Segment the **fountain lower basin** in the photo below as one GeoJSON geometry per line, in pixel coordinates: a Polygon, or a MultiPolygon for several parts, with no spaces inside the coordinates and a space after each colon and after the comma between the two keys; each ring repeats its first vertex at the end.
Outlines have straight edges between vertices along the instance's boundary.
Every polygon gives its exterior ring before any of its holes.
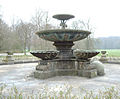
{"type": "Polygon", "coordinates": [[[50,60],[55,59],[58,53],[58,51],[32,51],[34,52],[30,52],[33,56],[37,57],[43,60],[50,60]]]}
{"type": "Polygon", "coordinates": [[[78,59],[80,59],[83,60],[81,59],[85,60],[89,59],[99,54],[101,52],[96,51],[86,50],[76,50],[75,52],[74,50],[74,56],[78,59]]]}

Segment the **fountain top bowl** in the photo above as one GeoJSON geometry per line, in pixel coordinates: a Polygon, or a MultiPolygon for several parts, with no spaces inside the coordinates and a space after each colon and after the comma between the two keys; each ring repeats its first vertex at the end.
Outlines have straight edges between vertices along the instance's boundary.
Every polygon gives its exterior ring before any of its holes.
{"type": "Polygon", "coordinates": [[[75,17],[74,15],[66,14],[57,14],[52,17],[59,20],[68,20],[75,17]]]}

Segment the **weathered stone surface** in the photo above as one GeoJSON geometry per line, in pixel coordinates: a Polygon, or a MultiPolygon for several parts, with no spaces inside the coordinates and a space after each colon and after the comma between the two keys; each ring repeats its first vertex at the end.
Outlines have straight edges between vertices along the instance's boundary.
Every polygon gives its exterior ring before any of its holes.
{"type": "MultiPolygon", "coordinates": [[[[61,22],[60,26],[62,26],[62,29],[45,30],[37,32],[36,34],[41,38],[45,40],[51,41],[55,43],[52,44],[56,47],[56,50],[60,53],[56,53],[52,55],[57,57],[55,58],[50,58],[51,54],[49,56],[49,53],[38,53],[34,56],[41,56],[38,58],[41,58],[43,60],[52,60],[45,64],[44,63],[44,62],[39,64],[36,68],[39,72],[35,72],[35,77],[42,76],[39,78],[49,78],[50,75],[51,78],[51,74],[49,75],[49,72],[51,72],[57,76],[57,75],[60,76],[71,76],[75,75],[75,77],[78,73],[77,69],[76,68],[75,62],[76,60],[74,54],[73,56],[73,51],[72,46],[75,44],[72,42],[76,41],[81,40],[87,37],[91,32],[82,30],[66,29],[64,28],[67,26],[66,23],[67,20],[74,17],[73,15],[61,14],[62,15],[57,15],[53,16],[53,17],[58,19],[62,21],[61,22]],[[54,61],[53,63],[51,62],[54,61]]],[[[90,52],[88,56],[88,53],[85,53],[81,55],[80,59],[84,60],[83,64],[83,68],[81,64],[77,64],[79,65],[77,66],[79,69],[86,69],[88,65],[89,58],[93,57],[93,56],[97,55],[96,52],[90,52]],[[94,54],[96,55],[93,55],[94,54]]]]}
{"type": "Polygon", "coordinates": [[[78,72],[78,76],[85,77],[92,78],[97,76],[97,70],[95,69],[91,69],[93,70],[79,70],[78,72]]]}
{"type": "Polygon", "coordinates": [[[40,79],[45,79],[50,78],[55,76],[55,72],[51,71],[37,71],[37,69],[34,73],[34,77],[40,79]]]}
{"type": "Polygon", "coordinates": [[[77,70],[71,69],[58,69],[60,70],[48,71],[40,71],[36,70],[34,73],[34,77],[40,79],[45,79],[50,78],[56,76],[77,76],[78,73],[77,70]]]}
{"type": "Polygon", "coordinates": [[[97,76],[97,70],[95,69],[91,69],[93,70],[83,70],[83,72],[82,76],[85,77],[92,78],[97,76]]]}
{"type": "Polygon", "coordinates": [[[101,51],[101,56],[99,60],[99,61],[103,62],[107,62],[108,60],[107,56],[107,52],[105,51],[101,51]]]}
{"type": "Polygon", "coordinates": [[[56,69],[75,69],[75,60],[57,60],[56,65],[56,69]]]}
{"type": "Polygon", "coordinates": [[[89,62],[85,62],[77,61],[77,64],[75,64],[75,60],[56,60],[52,61],[47,61],[47,64],[43,64],[44,62],[42,61],[37,65],[36,70],[34,73],[35,76],[34,77],[41,79],[45,79],[56,76],[76,76],[85,77],[92,78],[97,76],[97,75],[101,76],[104,75],[104,67],[102,63],[98,61],[92,61],[91,63],[89,62]]]}
{"type": "Polygon", "coordinates": [[[56,76],[77,76],[77,70],[73,69],[60,69],[56,70],[56,76]]]}
{"type": "Polygon", "coordinates": [[[33,54],[32,55],[38,58],[41,58],[43,60],[50,60],[55,59],[58,53],[58,51],[34,51],[29,53],[33,54]]]}
{"type": "Polygon", "coordinates": [[[42,71],[46,71],[49,70],[49,66],[45,65],[37,65],[36,68],[36,70],[42,71]]]}
{"type": "Polygon", "coordinates": [[[41,65],[48,65],[48,61],[46,60],[40,60],[38,64],[41,65]]]}
{"type": "Polygon", "coordinates": [[[74,56],[78,59],[87,60],[88,60],[88,59],[93,57],[97,55],[98,54],[100,53],[98,51],[90,50],[77,50],[79,49],[73,51],[74,56]]]}
{"type": "Polygon", "coordinates": [[[75,60],[57,60],[55,61],[47,61],[47,64],[44,64],[44,61],[40,61],[40,62],[36,67],[36,71],[34,73],[34,77],[37,78],[41,79],[45,79],[55,76],[77,76],[77,70],[75,68],[75,60]]]}
{"type": "Polygon", "coordinates": [[[14,62],[13,55],[7,55],[5,59],[3,60],[2,61],[8,64],[14,64],[14,62]]]}
{"type": "Polygon", "coordinates": [[[107,62],[108,60],[108,58],[106,57],[100,56],[102,57],[98,60],[102,62],[107,62]]]}
{"type": "Polygon", "coordinates": [[[96,69],[97,70],[97,74],[100,76],[104,75],[105,74],[104,69],[104,64],[99,61],[95,61],[91,62],[90,66],[96,69]]]}
{"type": "Polygon", "coordinates": [[[53,30],[48,30],[38,31],[36,34],[41,38],[49,41],[56,42],[60,42],[69,41],[67,42],[72,41],[76,41],[81,40],[87,37],[91,32],[82,30],[67,29],[53,29],[55,30],[51,29],[53,30]]]}
{"type": "Polygon", "coordinates": [[[40,60],[37,66],[36,65],[36,70],[45,71],[53,71],[56,67],[56,61],[46,60],[40,60]]]}
{"type": "Polygon", "coordinates": [[[78,70],[78,76],[82,77],[83,75],[83,70],[78,70]]]}
{"type": "Polygon", "coordinates": [[[73,50],[71,49],[74,44],[72,41],[67,42],[69,41],[65,41],[63,42],[54,42],[54,44],[53,44],[59,52],[57,56],[60,60],[68,60],[72,58],[73,56],[73,50]]]}
{"type": "Polygon", "coordinates": [[[82,70],[88,68],[89,64],[89,62],[85,62],[77,61],[77,64],[78,70],[82,70]]]}

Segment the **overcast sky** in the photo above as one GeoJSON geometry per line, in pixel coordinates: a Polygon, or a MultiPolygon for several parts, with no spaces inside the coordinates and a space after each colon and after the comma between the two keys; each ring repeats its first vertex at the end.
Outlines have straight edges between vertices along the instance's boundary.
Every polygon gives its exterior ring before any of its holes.
{"type": "Polygon", "coordinates": [[[84,20],[90,19],[92,26],[96,27],[95,28],[95,34],[94,32],[95,37],[120,36],[120,0],[0,0],[0,2],[3,18],[7,23],[10,23],[13,18],[13,16],[19,18],[23,19],[25,21],[29,21],[31,17],[35,12],[36,11],[34,10],[39,8],[45,11],[48,11],[50,16],[51,17],[53,16],[51,15],[63,13],[71,14],[75,15],[75,19],[69,21],[81,19],[84,20]]]}

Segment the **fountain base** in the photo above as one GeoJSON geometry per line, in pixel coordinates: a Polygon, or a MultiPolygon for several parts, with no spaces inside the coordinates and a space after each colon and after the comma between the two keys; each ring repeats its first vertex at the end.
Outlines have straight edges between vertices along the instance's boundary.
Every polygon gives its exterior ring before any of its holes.
{"type": "Polygon", "coordinates": [[[89,70],[78,70],[78,76],[84,77],[91,78],[97,77],[97,70],[96,69],[93,69],[89,70]]]}
{"type": "Polygon", "coordinates": [[[76,76],[85,77],[92,78],[97,76],[97,69],[93,68],[88,68],[90,65],[90,63],[86,62],[77,61],[77,63],[75,63],[75,60],[40,60],[39,64],[36,67],[36,71],[34,73],[34,77],[40,79],[45,79],[57,76],[76,76]]]}
{"type": "Polygon", "coordinates": [[[77,76],[77,70],[75,68],[75,60],[71,60],[73,59],[69,60],[40,60],[37,66],[36,67],[36,71],[34,72],[34,76],[35,78],[44,79],[56,76],[77,76]]]}
{"type": "Polygon", "coordinates": [[[45,72],[36,70],[34,73],[34,77],[40,79],[45,79],[50,78],[55,76],[55,73],[52,71],[43,71],[45,72]]]}

